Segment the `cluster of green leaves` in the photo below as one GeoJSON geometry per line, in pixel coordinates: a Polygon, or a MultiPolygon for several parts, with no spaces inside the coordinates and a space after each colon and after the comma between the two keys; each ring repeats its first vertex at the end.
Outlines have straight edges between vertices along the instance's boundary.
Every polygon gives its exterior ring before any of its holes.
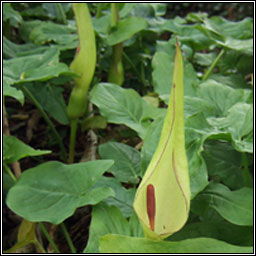
{"type": "MultiPolygon", "coordinates": [[[[72,215],[77,208],[86,205],[93,205],[89,240],[83,252],[88,253],[104,252],[109,253],[135,252],[148,253],[195,253],[199,252],[212,253],[252,252],[253,236],[253,195],[251,170],[253,147],[253,99],[252,84],[246,77],[252,77],[253,67],[253,22],[250,17],[237,22],[231,22],[219,16],[210,17],[205,13],[190,13],[184,18],[165,19],[166,4],[154,3],[119,3],[120,22],[114,30],[110,30],[110,5],[106,3],[89,5],[94,14],[93,23],[96,34],[98,57],[95,77],[89,94],[95,110],[110,123],[127,126],[144,142],[141,150],[116,141],[109,141],[99,146],[98,151],[102,160],[68,165],[55,161],[44,163],[24,171],[15,186],[4,173],[4,186],[8,191],[7,204],[13,211],[29,221],[47,221],[57,225],[72,215]],[[184,102],[186,149],[189,167],[191,195],[191,206],[190,217],[184,228],[164,241],[159,242],[143,238],[143,232],[132,206],[137,185],[144,173],[156,148],[160,135],[166,109],[161,107],[168,103],[171,88],[176,36],[180,42],[184,60],[184,102]],[[125,79],[123,87],[105,81],[112,55],[112,46],[123,41],[123,50],[125,79]],[[113,177],[102,176],[106,171],[112,173],[113,177]],[[166,34],[170,35],[170,40],[163,40],[166,34]],[[128,190],[123,184],[129,184],[128,190]]],[[[62,85],[69,83],[76,74],[72,73],[68,67],[72,60],[78,40],[71,4],[42,3],[38,4],[5,4],[3,6],[3,19],[6,26],[3,41],[3,94],[14,98],[24,105],[24,92],[29,91],[49,116],[64,126],[68,124],[62,85]],[[14,31],[18,31],[18,37],[13,36],[14,31]]],[[[10,163],[25,157],[45,154],[51,152],[35,150],[13,137],[4,136],[4,160],[7,170],[10,163]]],[[[92,123],[92,127],[98,126],[92,123]]]]}

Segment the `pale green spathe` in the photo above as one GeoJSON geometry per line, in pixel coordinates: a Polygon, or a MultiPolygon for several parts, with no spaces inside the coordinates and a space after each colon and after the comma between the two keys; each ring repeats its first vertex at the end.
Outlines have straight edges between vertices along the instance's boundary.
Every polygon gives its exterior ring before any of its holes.
{"type": "Polygon", "coordinates": [[[164,122],[159,143],[135,196],[134,208],[142,224],[144,230],[145,236],[156,239],[162,239],[169,236],[183,227],[188,217],[190,204],[190,188],[189,181],[188,166],[185,148],[183,97],[183,63],[180,48],[177,42],[172,85],[172,89],[167,112],[164,122]],[[147,207],[147,188],[149,184],[154,185],[155,205],[154,230],[150,224],[147,207]]]}

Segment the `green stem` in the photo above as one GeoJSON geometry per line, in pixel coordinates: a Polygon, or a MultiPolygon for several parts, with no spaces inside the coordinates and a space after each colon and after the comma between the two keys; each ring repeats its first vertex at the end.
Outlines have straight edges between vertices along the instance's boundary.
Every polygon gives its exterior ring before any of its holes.
{"type": "Polygon", "coordinates": [[[70,164],[74,162],[75,147],[76,137],[77,129],[78,119],[74,119],[70,121],[70,126],[71,130],[70,133],[70,137],[69,154],[68,163],[70,163],[70,164]]]}
{"type": "Polygon", "coordinates": [[[117,3],[111,3],[111,26],[112,28],[116,27],[119,20],[119,16],[118,7],[117,3]]]}
{"type": "Polygon", "coordinates": [[[101,16],[103,5],[103,3],[98,3],[97,6],[96,16],[94,17],[99,18],[101,16]]]}
{"type": "Polygon", "coordinates": [[[41,243],[36,240],[34,243],[35,245],[36,246],[40,249],[42,253],[47,253],[44,248],[41,244],[41,243]]]}
{"type": "Polygon", "coordinates": [[[35,105],[38,109],[42,115],[46,122],[49,126],[56,138],[58,142],[61,152],[61,157],[63,160],[66,159],[66,152],[62,139],[59,134],[55,128],[54,124],[52,122],[49,118],[45,111],[43,109],[41,105],[29,90],[29,89],[24,86],[22,86],[22,89],[23,91],[30,99],[35,105]]]}
{"type": "Polygon", "coordinates": [[[15,183],[17,180],[17,179],[9,167],[4,161],[3,163],[4,169],[6,170],[9,175],[13,180],[15,183]]]}
{"type": "Polygon", "coordinates": [[[139,72],[138,71],[136,67],[131,60],[123,50],[122,56],[123,55],[127,62],[129,62],[129,63],[134,71],[138,77],[138,78],[143,84],[145,86],[144,82],[145,84],[145,82],[143,78],[139,72]]]}
{"type": "Polygon", "coordinates": [[[145,74],[145,70],[143,62],[141,62],[141,81],[143,85],[142,92],[143,90],[143,94],[146,94],[146,83],[145,74]]]}
{"type": "Polygon", "coordinates": [[[214,61],[210,67],[204,75],[202,79],[202,81],[206,81],[210,75],[220,59],[225,52],[224,49],[222,49],[214,61]]]}
{"type": "Polygon", "coordinates": [[[62,222],[60,225],[64,235],[67,241],[72,253],[76,253],[76,249],[67,230],[65,224],[62,222]]]}
{"type": "Polygon", "coordinates": [[[129,63],[133,69],[136,74],[137,74],[138,78],[140,78],[140,74],[137,69],[136,67],[131,60],[123,50],[123,55],[127,62],[129,62],[129,63]]]}
{"type": "Polygon", "coordinates": [[[60,253],[60,252],[51,236],[50,235],[42,222],[39,222],[39,226],[47,239],[56,253],[60,253]]]}
{"type": "Polygon", "coordinates": [[[113,62],[116,66],[120,61],[122,61],[123,46],[122,43],[122,42],[115,45],[111,48],[113,48],[113,62]]]}
{"type": "Polygon", "coordinates": [[[66,15],[61,4],[62,3],[55,3],[55,7],[56,6],[60,17],[60,21],[64,24],[66,25],[67,23],[66,15]]]}
{"type": "Polygon", "coordinates": [[[246,187],[251,187],[251,176],[249,171],[247,157],[245,152],[242,152],[242,159],[244,168],[243,173],[245,181],[245,183],[246,187]]]}

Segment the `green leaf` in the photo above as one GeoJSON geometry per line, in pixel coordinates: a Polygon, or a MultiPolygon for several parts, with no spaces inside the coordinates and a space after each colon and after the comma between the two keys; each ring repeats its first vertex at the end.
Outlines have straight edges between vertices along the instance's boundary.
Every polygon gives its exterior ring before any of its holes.
{"type": "Polygon", "coordinates": [[[112,189],[106,187],[91,189],[91,188],[101,176],[113,163],[113,161],[107,160],[100,160],[90,162],[68,165],[56,161],[44,163],[33,168],[29,169],[22,173],[16,184],[9,191],[7,197],[7,204],[9,208],[17,214],[30,221],[37,222],[45,221],[55,224],[59,224],[72,215],[77,208],[89,204],[96,204],[106,197],[113,195],[112,189]]]}
{"type": "MultiPolygon", "coordinates": [[[[161,51],[162,52],[156,52],[153,58],[152,63],[153,73],[152,73],[154,89],[158,93],[160,98],[167,104],[168,104],[169,97],[171,92],[171,88],[173,73],[173,59],[175,51],[172,52],[171,55],[161,51]]],[[[195,94],[194,86],[198,83],[197,78],[196,72],[194,70],[193,66],[189,63],[185,62],[184,69],[187,72],[184,72],[184,95],[188,95],[190,96],[195,94]]]]}
{"type": "MultiPolygon", "coordinates": [[[[222,60],[217,63],[217,67],[219,68],[219,72],[226,75],[231,75],[231,76],[235,74],[239,75],[243,77],[243,80],[245,80],[244,77],[249,74],[254,72],[253,71],[253,59],[251,56],[242,54],[243,53],[233,50],[231,50],[227,49],[225,55],[223,55],[221,59],[222,60]]],[[[237,83],[238,81],[234,82],[237,83]]]]}
{"type": "Polygon", "coordinates": [[[100,83],[95,86],[92,90],[90,94],[90,98],[93,104],[94,104],[99,108],[101,115],[105,117],[109,123],[124,124],[137,132],[142,139],[145,135],[146,129],[149,125],[151,123],[149,119],[154,119],[163,113],[163,110],[157,108],[149,104],[143,99],[139,96],[137,92],[132,89],[124,89],[117,85],[108,83],[100,83]]]}
{"type": "Polygon", "coordinates": [[[167,6],[165,3],[151,3],[151,4],[155,11],[155,14],[158,16],[162,16],[166,14],[167,6]]]}
{"type": "Polygon", "coordinates": [[[9,85],[27,82],[36,81],[43,81],[51,79],[49,78],[57,77],[62,74],[67,74],[71,75],[72,74],[68,67],[63,63],[59,63],[59,57],[60,51],[56,48],[51,48],[44,53],[30,56],[13,58],[13,59],[3,61],[3,82],[9,85]]]}
{"type": "Polygon", "coordinates": [[[184,99],[184,114],[185,118],[188,118],[196,115],[200,113],[202,113],[206,116],[211,116],[215,114],[214,108],[210,102],[208,100],[201,98],[190,96],[185,96],[184,99]]]}
{"type": "MultiPolygon", "coordinates": [[[[49,17],[53,19],[62,20],[61,15],[55,3],[42,3],[42,7],[46,12],[48,16],[49,17]]],[[[70,3],[65,3],[63,2],[59,4],[61,5],[64,12],[65,13],[69,12],[72,8],[72,4],[70,3]]]]}
{"type": "Polygon", "coordinates": [[[176,45],[177,49],[174,61],[174,66],[172,86],[172,93],[170,97],[167,111],[157,148],[138,188],[135,197],[134,204],[134,208],[142,224],[145,236],[155,239],[162,239],[178,231],[184,225],[188,218],[190,203],[190,190],[188,166],[185,147],[184,111],[183,94],[183,64],[181,51],[177,40],[176,45]]]}
{"type": "Polygon", "coordinates": [[[30,244],[34,244],[37,248],[37,249],[41,250],[42,246],[39,243],[36,233],[36,223],[30,222],[25,219],[23,219],[19,227],[18,234],[17,243],[9,249],[4,252],[7,253],[18,253],[25,249],[24,247],[28,246],[30,244]]]}
{"type": "Polygon", "coordinates": [[[134,211],[129,220],[129,224],[130,234],[132,237],[144,237],[143,230],[143,229],[140,222],[138,217],[137,216],[135,212],[134,211]]]}
{"type": "Polygon", "coordinates": [[[224,39],[227,37],[237,39],[245,39],[252,38],[253,36],[253,22],[252,18],[246,18],[241,21],[233,22],[235,21],[230,21],[222,17],[218,16],[214,16],[210,18],[205,18],[203,21],[204,23],[201,28],[198,28],[207,35],[207,32],[209,36],[214,37],[215,33],[215,36],[219,36],[224,39]]]}
{"type": "Polygon", "coordinates": [[[11,81],[7,81],[9,80],[7,79],[3,81],[3,96],[8,96],[16,99],[17,100],[22,104],[20,105],[24,105],[24,101],[25,99],[24,95],[22,91],[16,88],[11,86],[9,83],[9,82],[12,83],[11,81]]]}
{"type": "Polygon", "coordinates": [[[6,193],[5,195],[6,191],[8,191],[15,183],[15,182],[10,176],[7,172],[3,172],[2,181],[3,179],[3,187],[4,200],[5,202],[6,193]]]}
{"type": "Polygon", "coordinates": [[[30,36],[31,30],[32,32],[35,27],[36,29],[36,27],[41,25],[43,21],[38,20],[34,20],[32,21],[23,21],[20,27],[19,28],[19,32],[20,36],[23,41],[31,43],[30,36]]]}
{"type": "Polygon", "coordinates": [[[152,75],[153,79],[154,89],[159,95],[160,98],[167,104],[168,102],[171,89],[172,73],[173,68],[173,64],[172,60],[175,52],[173,50],[172,56],[169,55],[163,52],[156,52],[153,58],[152,63],[153,72],[152,75]]]}
{"type": "Polygon", "coordinates": [[[209,19],[206,19],[207,24],[209,29],[214,26],[215,31],[225,36],[238,39],[244,39],[251,38],[253,35],[253,19],[248,17],[240,21],[230,21],[222,17],[218,16],[214,16],[209,19]]]}
{"type": "Polygon", "coordinates": [[[78,45],[78,35],[74,33],[76,32],[76,27],[74,27],[63,25],[57,24],[50,22],[41,22],[41,24],[33,29],[30,34],[30,40],[36,44],[37,45],[41,45],[48,44],[52,42],[53,42],[61,46],[65,46],[64,50],[65,49],[73,49],[77,47],[78,45]]]}
{"type": "Polygon", "coordinates": [[[136,189],[135,188],[131,188],[127,189],[115,178],[111,177],[107,177],[103,176],[99,180],[95,185],[94,187],[102,187],[106,186],[111,188],[114,191],[115,195],[109,197],[102,200],[107,204],[107,205],[112,206],[112,205],[118,207],[121,211],[124,217],[130,217],[134,211],[133,208],[133,202],[136,191],[136,189]]]}
{"type": "Polygon", "coordinates": [[[170,19],[165,22],[162,27],[162,29],[173,33],[178,36],[182,43],[183,43],[191,47],[195,51],[197,51],[207,49],[215,42],[208,36],[201,32],[203,31],[198,30],[197,25],[193,24],[180,24],[180,21],[176,18],[174,19],[170,19]]]}
{"type": "Polygon", "coordinates": [[[100,116],[92,116],[87,118],[82,121],[81,128],[84,133],[85,130],[94,129],[105,129],[107,126],[107,121],[104,117],[100,116]]]}
{"type": "Polygon", "coordinates": [[[238,103],[236,104],[230,108],[226,119],[228,132],[229,131],[230,132],[234,143],[234,147],[239,151],[242,152],[246,152],[253,153],[253,105],[251,104],[242,103],[238,103]]]}
{"type": "Polygon", "coordinates": [[[194,205],[194,209],[198,208],[199,213],[201,214],[205,211],[210,207],[214,209],[224,218],[230,222],[237,225],[252,226],[253,224],[253,192],[252,188],[242,187],[244,188],[230,192],[229,188],[219,183],[212,183],[201,193],[195,198],[193,203],[194,205]]]}
{"type": "Polygon", "coordinates": [[[195,23],[196,22],[200,22],[204,19],[208,17],[208,14],[204,12],[199,12],[195,13],[193,12],[186,15],[186,21],[195,23]]]}
{"type": "Polygon", "coordinates": [[[253,57],[252,56],[239,54],[240,55],[237,60],[237,64],[236,62],[238,72],[242,74],[245,78],[246,75],[251,75],[254,71],[253,67],[254,67],[253,61],[253,57]]]}
{"type": "MultiPolygon", "coordinates": [[[[252,105],[245,103],[239,102],[233,105],[227,112],[226,115],[228,117],[211,117],[207,118],[207,121],[216,131],[219,129],[219,133],[223,132],[229,135],[225,139],[232,142],[234,147],[237,151],[243,152],[247,152],[252,153],[253,151],[253,120],[252,105]]],[[[228,104],[231,102],[227,100],[228,104]]],[[[225,108],[225,104],[224,105],[225,108]]]]}
{"type": "MultiPolygon", "coordinates": [[[[47,19],[49,18],[46,12],[43,8],[42,5],[36,5],[38,6],[34,5],[35,6],[28,5],[26,9],[22,10],[21,14],[22,16],[23,17],[27,19],[29,18],[34,19],[35,17],[39,18],[43,20],[43,19],[47,19]]],[[[50,5],[54,6],[53,4],[50,5]]]]}
{"type": "Polygon", "coordinates": [[[22,17],[19,12],[16,11],[12,8],[11,3],[3,3],[3,21],[5,21],[10,20],[11,24],[12,24],[16,27],[18,27],[18,24],[22,22],[22,17]]]}
{"type": "Polygon", "coordinates": [[[109,35],[107,39],[107,43],[111,46],[115,45],[124,41],[130,38],[135,34],[144,29],[147,27],[147,23],[146,20],[140,17],[127,17],[129,18],[122,19],[122,20],[118,22],[116,29],[113,30],[109,35]]]}
{"type": "Polygon", "coordinates": [[[45,110],[56,120],[60,123],[64,125],[70,124],[69,123],[69,122],[66,111],[66,105],[63,96],[63,88],[49,84],[44,84],[36,83],[38,84],[33,83],[35,84],[27,84],[25,85],[27,88],[32,94],[40,104],[43,108],[45,110]]]}
{"type": "Polygon", "coordinates": [[[114,142],[108,142],[99,146],[99,153],[102,159],[113,159],[115,162],[113,166],[108,170],[110,172],[115,176],[118,181],[127,183],[131,183],[136,184],[139,180],[139,176],[141,176],[140,161],[140,154],[137,150],[130,146],[122,143],[114,142]]]}
{"type": "Polygon", "coordinates": [[[121,19],[126,17],[126,16],[130,14],[131,10],[135,7],[136,3],[124,3],[124,5],[120,11],[119,14],[121,19]]]}
{"type": "Polygon", "coordinates": [[[13,136],[8,136],[3,134],[3,158],[6,163],[12,163],[25,157],[33,156],[37,156],[51,153],[51,151],[47,150],[36,150],[29,146],[24,143],[15,137],[13,136]]]}
{"type": "Polygon", "coordinates": [[[100,253],[253,253],[253,247],[244,247],[232,245],[225,242],[216,240],[211,238],[201,238],[189,239],[177,242],[155,241],[150,239],[129,237],[123,235],[119,235],[109,234],[101,238],[100,243],[100,253]]]}
{"type": "Polygon", "coordinates": [[[156,41],[156,53],[159,52],[163,52],[171,56],[173,60],[174,56],[175,50],[175,40],[174,38],[170,38],[169,41],[156,41]]]}
{"type": "Polygon", "coordinates": [[[208,101],[209,104],[211,104],[215,112],[214,115],[217,117],[226,116],[228,111],[232,106],[238,102],[243,102],[247,99],[247,94],[245,90],[239,89],[234,89],[209,78],[208,80],[200,84],[198,92],[198,97],[208,101]]]}
{"type": "Polygon", "coordinates": [[[107,38],[108,34],[108,31],[110,27],[110,14],[109,14],[102,16],[98,18],[94,17],[92,20],[93,26],[95,30],[96,33],[102,38],[107,38]]]}
{"type": "Polygon", "coordinates": [[[199,64],[203,66],[209,66],[213,63],[217,56],[216,53],[211,53],[213,52],[207,53],[201,53],[197,52],[196,54],[195,52],[194,59],[195,63],[199,64]]]}
{"type": "Polygon", "coordinates": [[[232,22],[228,21],[221,17],[213,17],[209,19],[204,19],[204,24],[196,25],[199,30],[212,39],[217,44],[228,49],[232,49],[240,52],[244,54],[252,56],[253,54],[253,32],[252,19],[250,18],[245,19],[239,22],[232,22]]]}
{"type": "MultiPolygon", "coordinates": [[[[106,234],[121,234],[126,235],[143,236],[143,232],[138,219],[134,212],[129,221],[129,223],[124,217],[120,210],[114,206],[109,206],[104,203],[100,203],[93,207],[92,214],[92,218],[90,226],[90,231],[88,244],[84,250],[84,253],[98,253],[99,243],[100,237],[106,234]]],[[[106,181],[109,178],[103,177],[106,181]]]]}
{"type": "Polygon", "coordinates": [[[143,144],[141,151],[141,164],[142,174],[144,175],[145,172],[152,158],[155,151],[160,137],[164,119],[160,117],[153,121],[151,125],[148,128],[144,139],[143,144]]]}
{"type": "MultiPolygon", "coordinates": [[[[161,26],[165,21],[165,19],[160,17],[161,16],[165,14],[166,10],[166,4],[164,3],[141,3],[140,5],[136,4],[133,5],[131,10],[130,13],[131,16],[144,18],[148,23],[148,25],[145,29],[146,32],[162,33],[164,31],[163,30],[161,26]]],[[[151,35],[153,34],[148,34],[151,35]]]]}
{"type": "Polygon", "coordinates": [[[90,225],[90,229],[89,240],[87,245],[83,252],[86,253],[98,253],[99,241],[100,237],[106,234],[117,234],[128,235],[130,234],[129,225],[128,221],[124,218],[121,212],[117,207],[113,206],[108,206],[103,203],[101,203],[93,207],[92,216],[92,220],[90,225]]]}
{"type": "Polygon", "coordinates": [[[143,99],[150,104],[156,107],[159,107],[159,98],[156,96],[145,95],[144,97],[143,95],[143,99]]]}
{"type": "Polygon", "coordinates": [[[203,149],[202,146],[204,141],[203,137],[200,138],[198,133],[193,132],[192,130],[193,135],[192,136],[194,138],[189,137],[191,136],[190,131],[187,129],[185,130],[186,142],[186,152],[188,160],[189,168],[190,184],[191,196],[191,200],[208,185],[208,175],[206,165],[203,158],[202,159],[201,153],[203,149]]]}
{"type": "Polygon", "coordinates": [[[249,88],[249,86],[245,80],[242,74],[231,74],[225,75],[218,73],[219,74],[215,73],[217,74],[212,74],[210,77],[210,79],[214,80],[220,84],[222,84],[230,87],[234,89],[244,89],[249,88]]]}
{"type": "Polygon", "coordinates": [[[227,38],[225,42],[218,42],[219,44],[220,45],[226,48],[234,50],[241,52],[241,53],[246,55],[253,56],[253,39],[239,40],[240,39],[227,38]]]}
{"type": "Polygon", "coordinates": [[[26,56],[31,55],[40,54],[47,50],[49,48],[45,46],[38,47],[31,43],[23,44],[22,45],[16,44],[9,40],[5,37],[3,37],[3,54],[5,59],[8,59],[21,56],[26,56]]]}
{"type": "Polygon", "coordinates": [[[204,150],[202,153],[204,159],[205,159],[209,176],[211,180],[222,183],[232,189],[232,190],[241,188],[245,186],[245,182],[243,174],[241,153],[240,153],[233,148],[230,143],[222,142],[214,140],[208,140],[204,145],[204,150]]]}
{"type": "Polygon", "coordinates": [[[166,10],[166,4],[162,3],[143,3],[140,5],[135,4],[131,12],[131,15],[145,18],[146,19],[149,21],[152,19],[158,17],[156,16],[161,16],[165,14],[166,10]]]}
{"type": "Polygon", "coordinates": [[[231,244],[243,246],[253,246],[253,227],[245,226],[240,226],[232,224],[228,222],[223,219],[219,221],[207,221],[191,223],[184,226],[185,227],[173,235],[167,238],[168,241],[180,241],[185,239],[201,237],[207,237],[216,239],[224,241],[231,244]]]}

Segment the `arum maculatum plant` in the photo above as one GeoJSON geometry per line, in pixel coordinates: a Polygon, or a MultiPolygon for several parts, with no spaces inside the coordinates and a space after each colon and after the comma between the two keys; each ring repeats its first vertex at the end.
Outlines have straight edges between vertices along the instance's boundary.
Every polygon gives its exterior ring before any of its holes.
{"type": "Polygon", "coordinates": [[[79,45],[74,59],[69,68],[79,76],[74,78],[75,85],[72,91],[69,101],[67,109],[68,116],[70,120],[71,129],[70,144],[69,163],[72,163],[74,158],[74,153],[76,133],[78,120],[86,112],[87,106],[87,96],[88,90],[94,74],[96,63],[96,51],[95,36],[90,14],[88,7],[86,3],[72,3],[76,21],[79,39],[79,45]]]}
{"type": "Polygon", "coordinates": [[[185,149],[183,91],[183,64],[181,51],[178,43],[176,40],[176,51],[173,76],[172,89],[167,112],[164,122],[159,142],[156,150],[135,195],[134,208],[142,224],[145,236],[152,239],[163,239],[180,230],[188,219],[190,204],[190,189],[188,169],[188,163],[185,149]]]}
{"type": "MultiPolygon", "coordinates": [[[[124,79],[124,71],[122,62],[123,44],[124,43],[120,42],[112,47],[112,52],[113,50],[112,57],[112,61],[108,75],[108,80],[110,83],[114,83],[120,85],[120,87],[123,83],[124,79]]],[[[111,3],[111,28],[112,30],[116,28],[119,20],[119,16],[118,5],[117,3],[111,3]]]]}

